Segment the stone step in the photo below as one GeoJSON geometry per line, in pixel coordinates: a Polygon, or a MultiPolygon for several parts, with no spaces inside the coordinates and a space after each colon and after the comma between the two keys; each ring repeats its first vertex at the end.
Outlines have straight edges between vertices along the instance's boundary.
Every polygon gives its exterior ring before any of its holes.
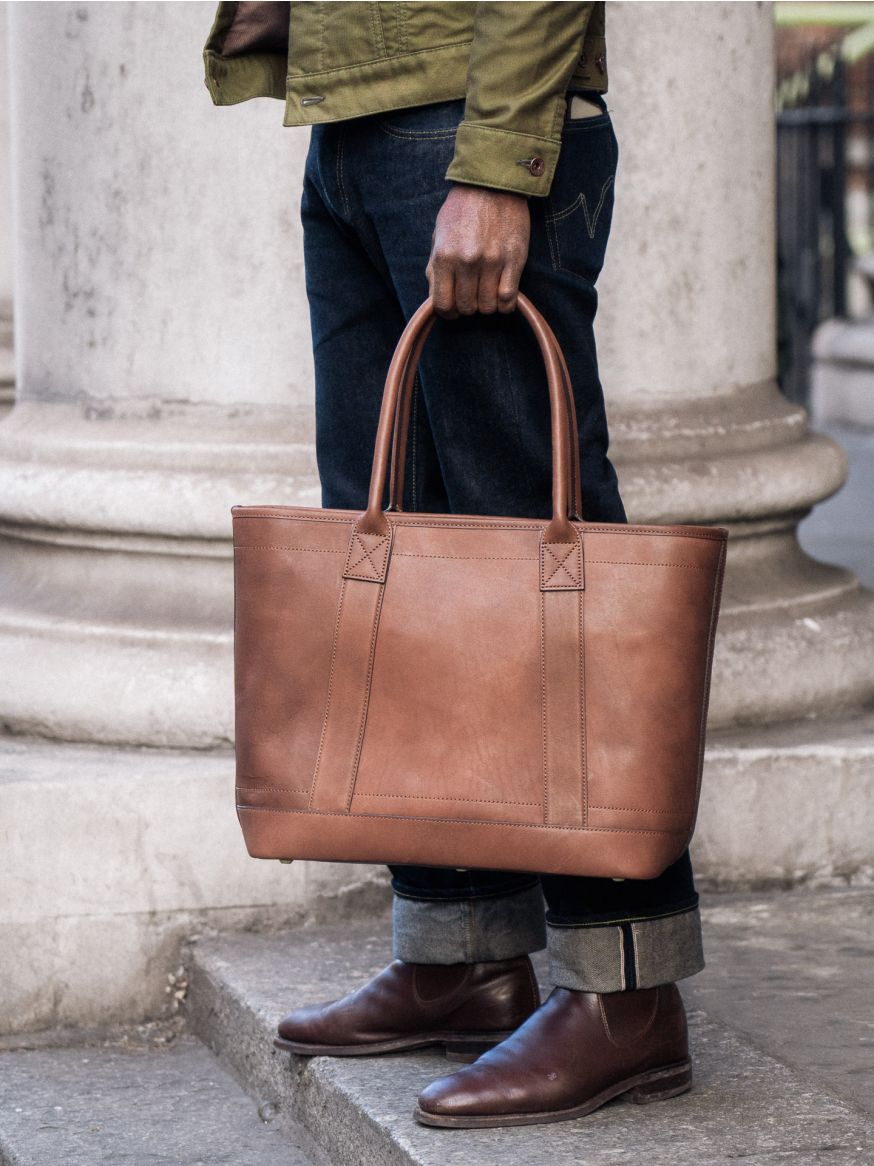
{"type": "MultiPolygon", "coordinates": [[[[0,822],[15,822],[0,846],[0,930],[8,949],[27,953],[4,968],[0,998],[0,1032],[31,1031],[55,1026],[137,1021],[160,1014],[167,974],[176,967],[179,944],[199,927],[220,930],[295,924],[308,915],[367,910],[386,898],[385,868],[347,864],[254,862],[248,857],[233,810],[233,755],[228,751],[136,749],[0,737],[0,822]]],[[[785,884],[836,876],[871,880],[874,875],[874,711],[841,719],[711,733],[693,852],[698,878],[723,884],[785,884]]]]}
{"type": "MultiPolygon", "coordinates": [[[[319,926],[266,935],[248,934],[200,940],[190,950],[189,1024],[233,1070],[249,1091],[304,1126],[336,1166],[447,1166],[457,1163],[467,1166],[555,1166],[564,1162],[606,1166],[645,1158],[649,1166],[708,1166],[746,1158],[762,1166],[788,1161],[836,1166],[871,1162],[874,1148],[871,1120],[826,1084],[803,1074],[762,1047],[762,1043],[715,1018],[716,1009],[690,1008],[695,1084],[692,1093],[644,1108],[615,1101],[588,1118],[544,1127],[468,1131],[431,1129],[419,1126],[411,1116],[416,1095],[426,1083],[455,1068],[437,1051],[364,1058],[295,1058],[277,1051],[271,1046],[277,1018],[292,1007],[340,995],[363,982],[390,959],[388,919],[374,920],[342,926],[319,926]]],[[[757,919],[753,902],[738,927],[742,947],[757,919]]],[[[804,1016],[799,1005],[795,1024],[801,1028],[804,1016]]],[[[774,954],[764,945],[765,963],[774,954]]]]}
{"type": "Polygon", "coordinates": [[[100,1044],[51,1047],[51,1036],[44,1035],[33,1042],[41,1047],[7,1048],[0,1053],[0,1166],[120,1166],[121,1162],[141,1166],[310,1166],[325,1161],[316,1150],[314,1159],[305,1150],[309,1137],[289,1127],[269,1104],[259,1105],[246,1094],[214,1055],[192,1035],[182,1035],[166,1047],[140,1044],[134,1032],[100,1044]]]}
{"type": "Polygon", "coordinates": [[[856,888],[799,889],[763,895],[725,894],[704,896],[704,940],[706,969],[682,985],[686,1001],[741,1033],[816,1085],[823,1085],[874,1118],[874,895],[870,885],[856,888]]]}

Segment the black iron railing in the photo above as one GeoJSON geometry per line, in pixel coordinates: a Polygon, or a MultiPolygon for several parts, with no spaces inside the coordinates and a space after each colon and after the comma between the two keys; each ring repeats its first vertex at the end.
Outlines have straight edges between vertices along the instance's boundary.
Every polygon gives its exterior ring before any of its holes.
{"type": "Polygon", "coordinates": [[[803,104],[781,110],[777,116],[777,154],[778,328],[779,380],[787,397],[802,404],[808,404],[812,335],[817,325],[827,318],[847,315],[848,283],[852,260],[847,231],[848,140],[851,134],[864,133],[871,154],[874,114],[856,111],[848,107],[846,65],[839,58],[831,75],[823,79],[813,71],[803,104]]]}

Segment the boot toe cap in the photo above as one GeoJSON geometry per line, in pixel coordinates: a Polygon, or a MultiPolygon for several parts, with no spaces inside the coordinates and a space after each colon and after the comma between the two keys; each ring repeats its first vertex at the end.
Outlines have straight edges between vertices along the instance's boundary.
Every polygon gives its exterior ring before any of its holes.
{"type": "Polygon", "coordinates": [[[278,1023],[278,1034],[282,1039],[294,1042],[308,1043],[319,1040],[318,1021],[321,1009],[317,1005],[298,1009],[290,1013],[278,1023]]]}
{"type": "Polygon", "coordinates": [[[439,1078],[426,1087],[418,1097],[418,1107],[423,1113],[441,1117],[451,1117],[480,1116],[501,1111],[504,1107],[499,1092],[492,1089],[468,1071],[462,1070],[451,1075],[439,1078]]]}

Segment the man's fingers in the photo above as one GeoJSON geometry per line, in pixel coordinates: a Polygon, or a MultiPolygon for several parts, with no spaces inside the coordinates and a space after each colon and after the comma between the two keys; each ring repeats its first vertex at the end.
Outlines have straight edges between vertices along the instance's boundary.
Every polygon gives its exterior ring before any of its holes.
{"type": "Polygon", "coordinates": [[[526,200],[521,195],[454,183],[439,211],[432,236],[431,253],[426,271],[432,301],[438,314],[449,317],[512,311],[516,307],[519,280],[527,258],[530,235],[530,216],[526,200]]]}
{"type": "Polygon", "coordinates": [[[498,253],[484,257],[480,267],[478,293],[478,311],[485,314],[494,314],[498,309],[498,300],[499,284],[504,268],[504,256],[498,253]]]}
{"type": "Polygon", "coordinates": [[[447,318],[455,318],[458,314],[455,307],[455,299],[454,272],[451,266],[445,263],[439,258],[432,258],[428,265],[427,272],[429,281],[430,297],[438,314],[447,318]]]}
{"type": "Polygon", "coordinates": [[[504,263],[498,258],[485,259],[479,263],[445,257],[437,257],[430,262],[426,270],[430,295],[438,314],[453,318],[459,315],[471,315],[477,313],[492,314],[496,312],[509,313],[516,308],[522,265],[513,260],[504,263]]]}
{"type": "Polygon", "coordinates": [[[497,310],[501,313],[509,313],[515,310],[519,288],[522,266],[517,263],[509,263],[503,268],[496,292],[497,310]]]}
{"type": "Polygon", "coordinates": [[[479,279],[480,273],[478,264],[474,261],[464,258],[457,258],[454,264],[454,306],[457,312],[462,315],[471,315],[476,313],[478,309],[479,279]]]}

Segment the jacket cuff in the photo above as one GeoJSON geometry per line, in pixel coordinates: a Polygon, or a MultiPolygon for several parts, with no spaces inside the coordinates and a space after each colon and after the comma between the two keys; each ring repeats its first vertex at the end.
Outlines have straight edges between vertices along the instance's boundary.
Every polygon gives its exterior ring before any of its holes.
{"type": "Polygon", "coordinates": [[[561,146],[561,141],[462,121],[456,133],[454,157],[445,175],[448,180],[510,191],[528,196],[545,196],[549,193],[561,146]]]}
{"type": "Polygon", "coordinates": [[[218,106],[234,105],[253,98],[267,96],[285,100],[286,94],[286,62],[277,54],[257,53],[226,59],[208,48],[204,53],[205,83],[214,104],[218,106]]]}

